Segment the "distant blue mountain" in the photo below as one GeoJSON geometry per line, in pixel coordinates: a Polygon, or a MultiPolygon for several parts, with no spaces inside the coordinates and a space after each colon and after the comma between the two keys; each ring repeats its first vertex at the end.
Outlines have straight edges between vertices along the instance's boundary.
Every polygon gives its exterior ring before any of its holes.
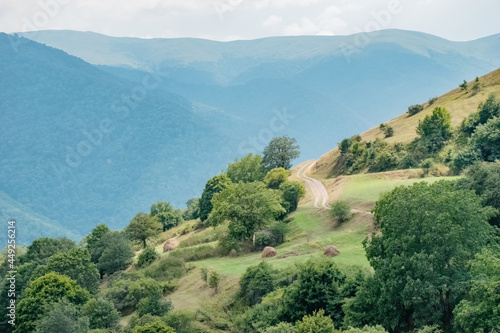
{"type": "MultiPolygon", "coordinates": [[[[85,235],[97,223],[106,223],[114,228],[122,228],[137,212],[147,210],[149,205],[158,200],[170,201],[179,206],[192,196],[199,196],[206,180],[224,168],[228,162],[250,152],[259,153],[272,136],[288,135],[296,137],[302,152],[300,160],[315,158],[333,147],[344,138],[368,129],[405,112],[409,105],[424,102],[455,87],[465,79],[469,80],[500,67],[500,34],[469,42],[453,42],[422,33],[387,29],[382,32],[349,36],[278,37],[247,41],[219,42],[197,39],[156,39],[116,38],[88,32],[64,31],[44,31],[21,34],[26,38],[2,34],[0,38],[0,171],[0,189],[15,202],[79,235],[85,235]]],[[[37,235],[26,235],[27,242],[37,235]]]]}
{"type": "MultiPolygon", "coordinates": [[[[30,221],[56,221],[63,227],[56,233],[56,225],[52,230],[54,236],[69,236],[76,238],[89,232],[92,227],[103,222],[114,228],[122,228],[138,212],[148,210],[150,204],[159,200],[168,200],[180,207],[189,198],[198,195],[207,179],[224,168],[234,152],[232,128],[242,127],[237,120],[217,110],[170,93],[158,85],[154,88],[156,78],[147,75],[146,86],[119,78],[62,51],[31,41],[14,38],[16,48],[12,47],[12,36],[0,33],[0,189],[9,200],[0,200],[0,209],[4,218],[20,219],[25,224],[30,214],[40,217],[30,221]],[[19,217],[12,208],[23,206],[31,211],[19,217]]],[[[38,233],[39,228],[20,228],[19,243],[28,242],[44,233],[38,233]]]]}

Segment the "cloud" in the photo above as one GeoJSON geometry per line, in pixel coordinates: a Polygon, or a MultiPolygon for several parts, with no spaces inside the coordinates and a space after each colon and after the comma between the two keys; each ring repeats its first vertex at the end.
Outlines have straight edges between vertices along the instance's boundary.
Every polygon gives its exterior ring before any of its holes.
{"type": "Polygon", "coordinates": [[[262,21],[262,26],[265,27],[274,27],[282,23],[283,22],[283,18],[281,16],[271,15],[263,22],[262,21]]]}
{"type": "Polygon", "coordinates": [[[284,28],[284,31],[285,35],[302,35],[315,34],[320,31],[319,30],[318,26],[311,21],[310,19],[306,18],[302,18],[300,21],[289,25],[284,28]]]}
{"type": "Polygon", "coordinates": [[[320,2],[323,0],[260,0],[256,1],[255,6],[257,9],[261,9],[269,7],[276,7],[280,8],[293,6],[297,6],[306,7],[320,2]]]}

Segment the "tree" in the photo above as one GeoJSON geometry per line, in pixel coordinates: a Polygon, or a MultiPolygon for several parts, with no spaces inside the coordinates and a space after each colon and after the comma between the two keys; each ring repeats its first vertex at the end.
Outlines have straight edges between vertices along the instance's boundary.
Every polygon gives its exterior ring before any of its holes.
{"type": "MultiPolygon", "coordinates": [[[[466,170],[463,178],[458,181],[458,186],[459,188],[472,190],[484,199],[484,205],[491,206],[500,211],[500,188],[498,184],[500,184],[500,162],[498,161],[493,163],[481,162],[476,163],[466,170]]],[[[493,225],[500,226],[500,214],[499,214],[489,220],[490,224],[493,225]]]]}
{"type": "Polygon", "coordinates": [[[247,268],[239,283],[240,285],[240,297],[245,300],[248,305],[252,306],[261,302],[262,298],[263,297],[275,289],[274,276],[277,272],[267,263],[263,261],[259,265],[247,268]]]}
{"type": "Polygon", "coordinates": [[[234,163],[229,163],[227,170],[227,175],[233,183],[243,182],[247,182],[262,181],[264,177],[264,172],[262,166],[262,157],[259,155],[255,155],[251,153],[245,157],[244,156],[241,160],[235,159],[234,163]]]}
{"type": "Polygon", "coordinates": [[[89,329],[89,318],[81,315],[80,311],[72,304],[64,299],[53,305],[49,311],[39,321],[37,325],[36,333],[87,333],[89,329]]]}
{"type": "Polygon", "coordinates": [[[215,226],[229,220],[228,236],[234,240],[239,241],[251,239],[256,231],[261,229],[272,222],[277,216],[285,211],[280,203],[279,193],[274,190],[267,189],[263,183],[260,182],[244,183],[235,184],[214,195],[213,201],[213,210],[209,219],[211,225],[215,226]]]}
{"type": "Polygon", "coordinates": [[[300,268],[296,279],[285,291],[283,297],[283,303],[284,307],[283,316],[286,321],[293,322],[322,309],[325,310],[326,314],[339,326],[342,324],[343,316],[342,306],[344,298],[352,296],[343,288],[346,281],[346,277],[331,260],[323,259],[310,260],[300,268]]]}
{"type": "Polygon", "coordinates": [[[229,186],[230,186],[231,182],[230,178],[225,174],[220,174],[222,175],[215,176],[209,180],[206,184],[199,203],[199,208],[200,212],[199,213],[201,221],[206,221],[213,208],[212,199],[215,194],[220,192],[229,186]]]}
{"type": "Polygon", "coordinates": [[[490,94],[484,104],[482,103],[479,107],[478,115],[479,117],[479,124],[484,124],[494,117],[500,117],[500,101],[497,99],[495,94],[490,94]]]}
{"type": "Polygon", "coordinates": [[[138,257],[137,264],[138,267],[144,267],[154,262],[159,256],[155,249],[151,247],[146,247],[148,248],[144,249],[138,257]]]}
{"type": "Polygon", "coordinates": [[[158,319],[152,323],[149,323],[142,326],[138,326],[133,329],[133,333],[176,333],[174,329],[165,325],[162,321],[158,319]]]}
{"type": "MultiPolygon", "coordinates": [[[[424,109],[423,105],[417,104],[408,107],[408,112],[409,116],[412,116],[420,112],[424,109]]],[[[431,102],[430,104],[432,104],[431,102]]]]}
{"type": "Polygon", "coordinates": [[[121,316],[111,301],[103,298],[96,298],[88,301],[84,306],[81,313],[89,318],[89,325],[90,329],[113,329],[117,327],[121,316]]]}
{"type": "Polygon", "coordinates": [[[91,293],[97,292],[100,280],[99,271],[96,265],[91,262],[90,254],[85,250],[79,248],[75,248],[68,252],[60,252],[50,257],[46,265],[41,270],[43,275],[49,272],[55,272],[69,277],[91,293]]]}
{"type": "Polygon", "coordinates": [[[284,181],[279,187],[279,189],[282,193],[282,199],[284,203],[284,208],[286,209],[286,213],[290,213],[296,210],[298,206],[299,201],[305,194],[305,189],[300,183],[292,181],[284,181]]]}
{"type": "Polygon", "coordinates": [[[98,268],[101,274],[112,274],[117,271],[126,269],[130,265],[135,254],[129,241],[122,232],[116,231],[112,231],[103,236],[96,246],[101,254],[98,257],[98,268]]]}
{"type": "Polygon", "coordinates": [[[281,322],[277,325],[269,327],[262,331],[260,332],[265,333],[294,333],[295,331],[295,327],[290,323],[285,322],[281,322]]]}
{"type": "Polygon", "coordinates": [[[69,251],[77,245],[72,240],[65,238],[38,238],[33,241],[31,245],[29,245],[26,254],[20,258],[21,263],[31,262],[37,265],[43,264],[53,255],[58,252],[62,252],[69,251]]]}
{"type": "MultiPolygon", "coordinates": [[[[440,324],[445,330],[450,331],[453,309],[465,295],[469,281],[467,262],[492,239],[493,230],[487,220],[496,212],[490,207],[482,207],[481,198],[471,191],[456,190],[456,185],[452,182],[441,181],[430,185],[424,182],[407,187],[402,186],[383,196],[377,203],[374,211],[376,224],[380,231],[364,242],[367,256],[375,272],[368,290],[358,292],[358,306],[364,304],[370,313],[364,320],[370,317],[390,330],[403,331],[419,328],[427,325],[440,324]]],[[[358,321],[357,325],[372,324],[358,321]]]]}
{"type": "Polygon", "coordinates": [[[182,223],[183,221],[182,215],[179,211],[175,210],[171,204],[167,202],[158,201],[158,202],[152,205],[150,209],[150,216],[157,220],[156,221],[160,222],[163,227],[163,231],[170,229],[182,223]]]}
{"type": "Polygon", "coordinates": [[[500,249],[498,246],[491,249],[485,249],[477,255],[475,260],[471,261],[469,265],[474,276],[471,289],[467,298],[460,302],[453,312],[455,316],[454,321],[457,332],[477,332],[486,333],[493,332],[500,327],[500,249]]]}
{"type": "Polygon", "coordinates": [[[199,218],[199,214],[200,214],[199,210],[199,206],[200,198],[195,197],[190,199],[186,202],[186,207],[187,207],[182,216],[184,220],[193,220],[199,218]]]}
{"type": "Polygon", "coordinates": [[[216,271],[212,271],[210,274],[209,281],[209,287],[214,289],[215,293],[217,294],[220,281],[220,276],[216,271]]]}
{"type": "Polygon", "coordinates": [[[141,241],[145,249],[147,246],[147,239],[161,232],[162,226],[160,222],[153,218],[149,215],[145,213],[138,213],[130,222],[130,223],[125,230],[132,240],[141,241]]]}
{"type": "Polygon", "coordinates": [[[308,333],[312,332],[317,333],[336,333],[334,325],[331,318],[325,315],[325,310],[320,310],[315,312],[311,315],[307,315],[302,318],[302,320],[296,323],[294,333],[308,333]]]}
{"type": "Polygon", "coordinates": [[[273,189],[279,189],[280,185],[288,180],[288,178],[290,175],[290,171],[283,168],[276,168],[271,170],[265,175],[264,182],[268,188],[273,189]]]}
{"type": "Polygon", "coordinates": [[[25,292],[25,297],[19,303],[17,309],[17,319],[15,333],[29,333],[35,331],[37,322],[45,315],[49,306],[60,301],[64,298],[70,303],[76,305],[82,305],[90,298],[90,294],[84,289],[77,285],[77,283],[66,276],[52,272],[32,281],[25,292]]]}
{"type": "Polygon", "coordinates": [[[451,116],[447,110],[437,106],[433,111],[432,115],[427,115],[423,121],[419,121],[417,128],[417,133],[420,137],[424,146],[429,153],[434,153],[440,150],[444,145],[447,140],[451,138],[452,134],[451,120],[451,116]]]}
{"type": "Polygon", "coordinates": [[[385,134],[385,138],[392,137],[394,134],[394,129],[390,126],[386,125],[388,124],[382,123],[384,124],[380,124],[379,129],[385,134]]]}
{"type": "Polygon", "coordinates": [[[474,132],[471,137],[469,143],[472,150],[476,152],[481,160],[486,161],[492,162],[500,159],[500,117],[494,117],[485,124],[479,125],[474,132]]]}
{"type": "Polygon", "coordinates": [[[467,91],[468,87],[468,84],[466,80],[464,80],[463,83],[462,82],[459,86],[461,89],[461,91],[465,91],[463,90],[467,91]]]}
{"type": "Polygon", "coordinates": [[[111,231],[110,230],[105,224],[101,224],[97,226],[96,226],[86,238],[87,248],[89,251],[89,253],[92,253],[92,249],[98,242],[102,237],[102,236],[107,233],[111,231]]]}
{"type": "Polygon", "coordinates": [[[162,316],[172,309],[172,305],[171,301],[167,300],[163,300],[161,292],[155,292],[149,296],[141,299],[138,304],[137,307],[138,314],[141,316],[148,314],[155,316],[162,316]]]}
{"type": "Polygon", "coordinates": [[[332,217],[337,219],[341,223],[348,221],[352,216],[351,212],[351,208],[348,202],[343,200],[339,200],[335,202],[334,203],[331,208],[331,215],[332,217]]]}
{"type": "Polygon", "coordinates": [[[300,154],[299,147],[296,143],[296,139],[285,136],[277,137],[272,139],[269,144],[264,150],[263,155],[262,164],[265,170],[268,171],[272,170],[272,169],[281,167],[288,170],[292,167],[291,160],[298,158],[300,154]]]}

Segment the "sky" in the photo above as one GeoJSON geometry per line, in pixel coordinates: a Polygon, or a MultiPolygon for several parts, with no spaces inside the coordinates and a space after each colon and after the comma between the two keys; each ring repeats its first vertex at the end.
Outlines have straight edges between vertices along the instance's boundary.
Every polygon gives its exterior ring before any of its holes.
{"type": "Polygon", "coordinates": [[[344,35],[392,28],[419,31],[456,41],[467,41],[499,33],[500,0],[437,0],[22,0],[0,0],[0,31],[7,33],[40,30],[68,30],[91,31],[113,36],[153,38],[195,37],[223,41],[243,39],[254,39],[272,36],[310,35],[344,35]]]}

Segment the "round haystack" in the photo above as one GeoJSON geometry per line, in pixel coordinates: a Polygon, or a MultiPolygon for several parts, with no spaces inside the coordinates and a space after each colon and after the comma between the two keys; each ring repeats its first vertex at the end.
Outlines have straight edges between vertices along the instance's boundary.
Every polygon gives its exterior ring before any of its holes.
{"type": "Polygon", "coordinates": [[[333,245],[330,245],[326,247],[324,251],[324,255],[328,257],[334,257],[340,254],[340,252],[337,247],[333,245]]]}
{"type": "Polygon", "coordinates": [[[171,251],[175,249],[175,246],[174,245],[169,243],[165,243],[163,247],[163,252],[167,252],[171,251]]]}
{"type": "Polygon", "coordinates": [[[277,250],[275,248],[271,247],[265,247],[262,252],[262,258],[268,258],[273,257],[277,255],[277,250]]]}

